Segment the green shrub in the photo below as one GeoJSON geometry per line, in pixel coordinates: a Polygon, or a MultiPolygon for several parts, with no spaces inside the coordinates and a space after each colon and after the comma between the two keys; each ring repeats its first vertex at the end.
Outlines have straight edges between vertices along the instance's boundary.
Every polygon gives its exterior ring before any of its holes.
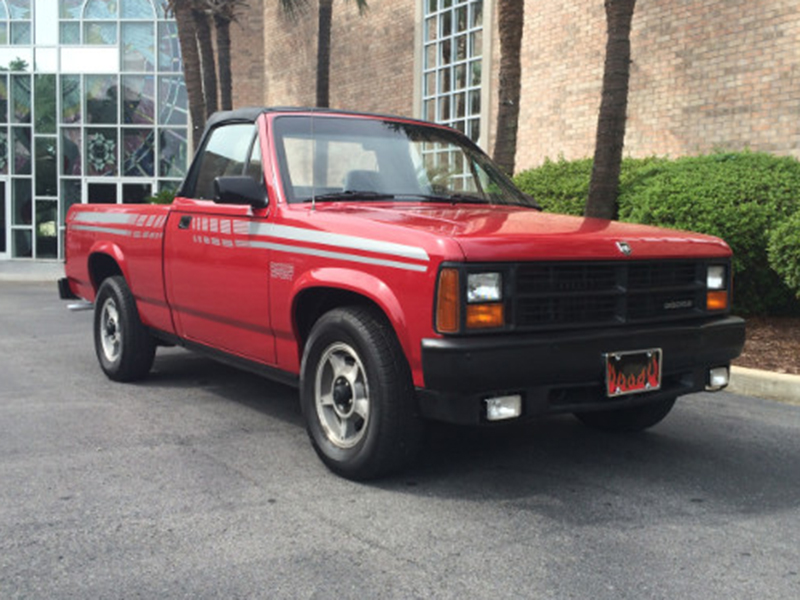
{"type": "Polygon", "coordinates": [[[795,293],[796,297],[800,299],[800,210],[778,225],[771,231],[768,248],[769,266],[781,277],[786,285],[795,293]]]}
{"type": "Polygon", "coordinates": [[[162,190],[153,195],[146,198],[147,202],[151,204],[170,204],[173,202],[175,195],[175,191],[171,189],[162,189],[162,190]]]}
{"type": "MultiPolygon", "coordinates": [[[[649,224],[716,235],[726,240],[734,251],[735,304],[738,311],[751,314],[800,312],[800,307],[787,285],[786,275],[768,267],[767,249],[770,232],[800,208],[800,163],[796,159],[751,152],[738,152],[667,160],[657,158],[624,160],[621,173],[619,204],[619,220],[649,224]]],[[[584,159],[579,161],[548,163],[537,169],[519,174],[516,179],[523,191],[532,194],[547,210],[581,215],[588,189],[592,161],[584,159]]]]}

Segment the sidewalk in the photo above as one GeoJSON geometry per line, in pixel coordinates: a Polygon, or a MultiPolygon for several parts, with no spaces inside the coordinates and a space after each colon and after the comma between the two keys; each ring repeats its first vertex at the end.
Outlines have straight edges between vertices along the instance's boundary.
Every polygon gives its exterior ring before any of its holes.
{"type": "Polygon", "coordinates": [[[64,276],[64,265],[62,261],[57,260],[39,261],[24,259],[22,260],[0,260],[0,281],[22,282],[40,281],[55,281],[64,276]]]}
{"type": "MultiPolygon", "coordinates": [[[[800,405],[800,375],[790,375],[733,366],[731,370],[731,381],[726,390],[730,392],[745,395],[750,395],[800,405]]],[[[0,260],[0,281],[21,282],[27,282],[38,281],[43,282],[50,281],[54,282],[64,275],[63,261],[0,260]]]]}

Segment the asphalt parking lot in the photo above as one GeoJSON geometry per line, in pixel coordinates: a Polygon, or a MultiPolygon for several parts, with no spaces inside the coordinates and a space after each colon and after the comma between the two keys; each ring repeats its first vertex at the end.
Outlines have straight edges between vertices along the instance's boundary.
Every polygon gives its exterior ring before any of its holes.
{"type": "Polygon", "coordinates": [[[0,598],[759,598],[800,598],[800,407],[727,393],[686,396],[663,423],[644,435],[620,436],[590,431],[568,415],[512,429],[479,431],[432,427],[419,465],[400,476],[371,484],[357,484],[332,476],[316,458],[306,438],[294,390],[175,349],[160,350],[152,377],[142,384],[125,385],[108,382],[97,365],[92,345],[91,312],[68,313],[52,283],[0,282],[0,598]]]}

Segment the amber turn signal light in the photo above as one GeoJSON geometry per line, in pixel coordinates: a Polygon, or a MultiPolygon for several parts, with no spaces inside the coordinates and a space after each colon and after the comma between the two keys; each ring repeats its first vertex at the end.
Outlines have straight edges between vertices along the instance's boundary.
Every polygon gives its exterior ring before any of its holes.
{"type": "Polygon", "coordinates": [[[440,273],[437,292],[436,319],[436,326],[438,331],[444,333],[455,333],[459,330],[460,320],[459,273],[457,269],[443,269],[440,273]]]}
{"type": "Polygon", "coordinates": [[[709,291],[707,294],[707,310],[723,310],[728,308],[728,291],[709,291]]]}
{"type": "Polygon", "coordinates": [[[504,307],[502,303],[492,303],[490,304],[475,304],[467,306],[466,323],[467,328],[473,329],[486,328],[495,328],[504,326],[504,307]]]}

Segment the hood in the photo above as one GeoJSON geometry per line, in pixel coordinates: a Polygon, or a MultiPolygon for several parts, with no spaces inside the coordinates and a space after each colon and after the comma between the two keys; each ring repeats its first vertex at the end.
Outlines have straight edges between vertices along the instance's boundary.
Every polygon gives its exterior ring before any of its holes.
{"type": "MultiPolygon", "coordinates": [[[[379,222],[391,225],[387,229],[403,228],[429,234],[438,238],[450,238],[458,244],[465,259],[470,262],[497,261],[589,259],[638,259],[705,257],[721,257],[730,255],[730,249],[725,242],[713,236],[635,224],[546,213],[522,207],[461,205],[449,206],[442,205],[338,203],[316,208],[321,212],[346,216],[346,221],[366,220],[362,227],[368,230],[379,222]]],[[[404,237],[410,242],[407,230],[404,237]]]]}

